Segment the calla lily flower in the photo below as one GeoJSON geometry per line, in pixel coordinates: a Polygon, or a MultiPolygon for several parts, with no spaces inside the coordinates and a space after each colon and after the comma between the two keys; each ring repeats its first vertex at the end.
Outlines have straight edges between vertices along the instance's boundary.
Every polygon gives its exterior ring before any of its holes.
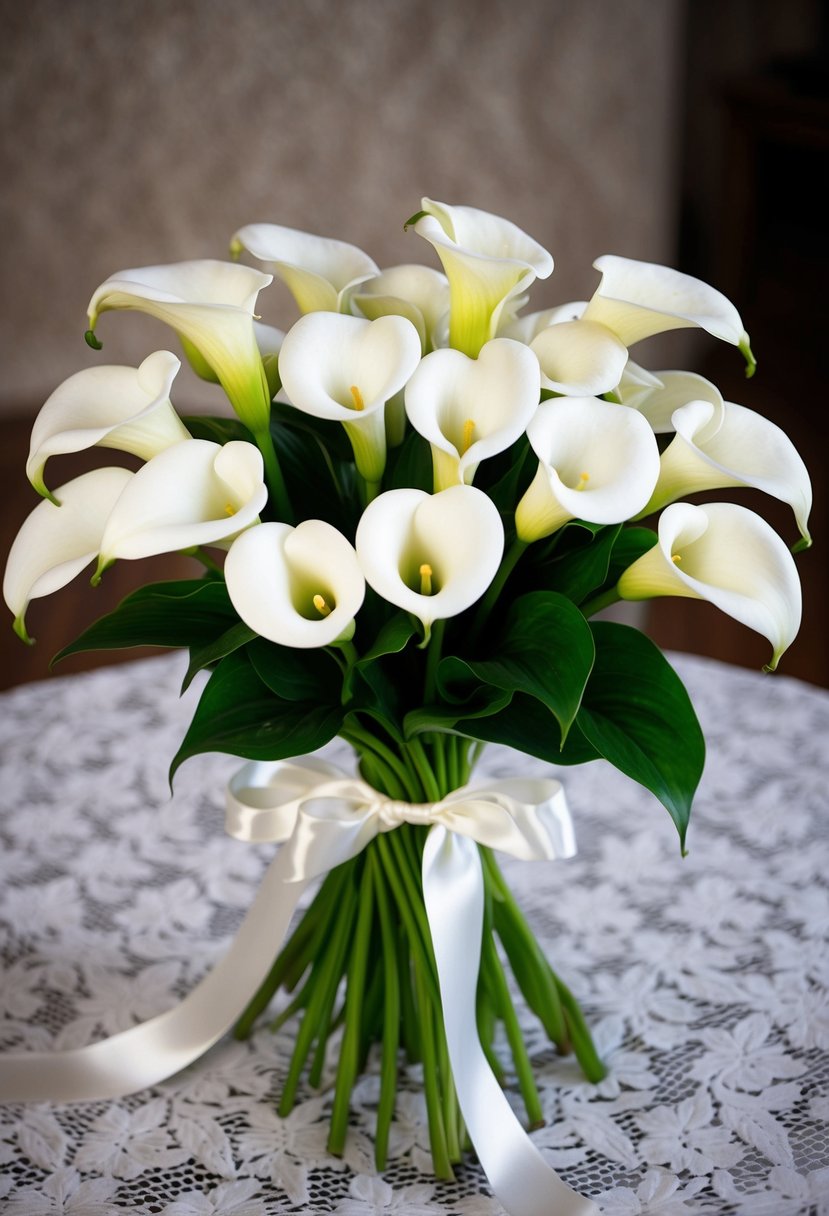
{"type": "Polygon", "coordinates": [[[14,629],[24,641],[30,641],[25,626],[25,614],[31,599],[50,594],[66,585],[97,556],[107,520],[121,495],[135,475],[127,469],[108,467],[93,470],[61,486],[57,492],[61,506],[47,500],[39,503],[24,521],[10,549],[4,577],[3,597],[14,616],[14,629]]]}
{"type": "Polygon", "coordinates": [[[539,360],[542,374],[541,387],[569,396],[598,396],[617,387],[628,359],[627,347],[604,325],[586,320],[573,320],[551,325],[540,332],[532,339],[531,348],[539,360]]]}
{"type": "MultiPolygon", "coordinates": [[[[653,391],[663,387],[663,382],[655,375],[628,357],[616,392],[622,404],[634,408],[641,409],[644,402],[649,399],[653,391]]],[[[653,426],[653,421],[649,414],[649,418],[653,426]]],[[[654,431],[659,429],[654,425],[654,431]]]]}
{"type": "Polygon", "coordinates": [[[356,465],[365,482],[376,485],[381,479],[386,460],[385,403],[403,388],[420,361],[422,345],[413,323],[400,316],[384,316],[373,321],[337,313],[315,312],[302,317],[285,336],[279,360],[279,372],[290,403],[305,413],[343,423],[353,448],[356,465]]]}
{"type": "Polygon", "coordinates": [[[750,348],[750,341],[736,308],[723,294],[700,280],[667,267],[612,255],[603,255],[592,264],[603,274],[601,281],[584,314],[584,319],[603,323],[615,333],[627,347],[647,337],[676,328],[699,327],[711,334],[738,347],[746,359],[748,376],[753,374],[756,364],[750,348]]]}
{"type": "Polygon", "coordinates": [[[233,543],[225,561],[224,572],[229,596],[241,619],[261,636],[281,645],[299,648],[319,647],[350,639],[354,631],[354,618],[364,600],[365,580],[353,547],[341,533],[328,523],[317,520],[306,520],[294,528],[282,523],[265,523],[246,530],[233,543]]]}
{"type": "Polygon", "coordinates": [[[662,371],[656,376],[629,361],[618,392],[623,404],[635,408],[647,418],[656,434],[674,433],[673,414],[677,409],[693,400],[702,400],[710,402],[718,420],[722,419],[723,399],[715,385],[698,374],[681,371],[662,371]]]}
{"type": "Polygon", "coordinates": [[[352,308],[356,308],[360,314],[370,320],[389,314],[404,316],[414,324],[420,337],[423,353],[429,352],[436,344],[439,328],[449,309],[449,284],[445,275],[429,267],[414,264],[395,266],[362,283],[351,299],[352,308]]]}
{"type": "Polygon", "coordinates": [[[357,247],[342,241],[318,236],[282,226],[266,223],[253,223],[240,229],[231,240],[231,255],[238,256],[244,249],[267,264],[289,289],[302,313],[317,311],[347,311],[350,292],[367,278],[377,275],[379,269],[372,259],[357,247]]]}
{"type": "Polygon", "coordinates": [[[422,623],[427,640],[434,621],[456,616],[472,605],[487,590],[500,565],[505,543],[500,514],[487,495],[471,486],[456,485],[434,495],[408,488],[388,491],[376,498],[365,510],[357,528],[355,548],[367,582],[383,598],[417,617],[422,623]]]}
{"type": "Polygon", "coordinates": [[[414,219],[414,231],[432,244],[441,260],[450,284],[450,345],[475,358],[483,344],[495,336],[504,307],[537,278],[547,278],[553,271],[553,257],[518,227],[505,219],[471,207],[452,206],[424,198],[421,202],[422,211],[414,219]]]}
{"type": "Polygon", "coordinates": [[[97,575],[117,558],[133,559],[205,545],[227,546],[238,533],[254,524],[267,499],[262,456],[255,445],[237,440],[221,445],[206,440],[188,439],[161,452],[134,474],[108,516],[101,540],[97,575]]]}
{"type": "Polygon", "coordinates": [[[177,330],[190,360],[207,377],[211,372],[222,386],[240,419],[256,434],[268,429],[271,397],[254,331],[254,310],[259,291],[272,281],[272,277],[249,267],[213,260],[203,260],[121,271],[107,279],[94,293],[89,305],[89,341],[97,346],[94,334],[99,314],[112,309],[133,309],[155,317],[177,330]]]}
{"type": "Polygon", "coordinates": [[[421,361],[405,389],[406,411],[413,426],[431,444],[434,472],[434,489],[438,491],[459,483],[471,484],[480,461],[505,450],[523,433],[538,404],[540,388],[539,362],[526,346],[508,339],[494,339],[482,347],[477,361],[452,348],[433,351],[421,361]]]}
{"type": "Polygon", "coordinates": [[[617,589],[623,599],[637,600],[666,595],[705,599],[738,621],[768,638],[774,654],[767,670],[774,670],[782,654],[796,637],[801,617],[801,589],[795,564],[786,545],[760,516],[744,507],[729,503],[715,503],[698,506],[686,503],[674,503],[660,515],[657,545],[631,565],[620,578],[617,589]]]}
{"type": "Polygon", "coordinates": [[[85,369],[71,376],[56,389],[41,408],[33,426],[26,472],[34,488],[45,497],[51,497],[42,477],[49,456],[80,451],[92,446],[97,446],[126,451],[147,460],[165,448],[190,437],[171,404],[169,394],[181,361],[170,352],[157,351],[146,358],[138,368],[123,366],[102,366],[85,369]]]}
{"type": "Polygon", "coordinates": [[[808,471],[788,436],[775,424],[752,410],[728,401],[717,404],[709,400],[692,400],[673,411],[672,422],[677,435],[661,455],[659,480],[645,512],[656,510],[690,492],[741,485],[760,489],[792,506],[805,548],[811,543],[808,528],[808,518],[812,502],[812,490],[808,471]]]}
{"type": "Polygon", "coordinates": [[[603,524],[622,522],[639,513],[653,491],[659,472],[659,456],[655,437],[646,419],[633,410],[593,398],[558,398],[542,403],[527,428],[528,439],[539,460],[538,472],[516,509],[515,522],[518,537],[526,544],[551,534],[572,518],[603,524]]]}
{"type": "Polygon", "coordinates": [[[538,334],[551,326],[580,319],[587,306],[587,301],[575,301],[544,310],[507,319],[502,316],[498,331],[498,336],[511,338],[529,345],[538,334]]]}

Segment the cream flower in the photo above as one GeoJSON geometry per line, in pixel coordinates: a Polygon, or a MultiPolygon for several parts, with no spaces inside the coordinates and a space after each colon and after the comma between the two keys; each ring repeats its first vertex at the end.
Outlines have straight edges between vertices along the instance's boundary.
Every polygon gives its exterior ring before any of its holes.
{"type": "Polygon", "coordinates": [[[231,239],[231,255],[238,256],[244,249],[267,264],[289,289],[302,313],[317,311],[347,311],[349,293],[364,280],[378,273],[378,266],[362,250],[348,243],[269,223],[255,223],[244,226],[231,239]]]}
{"type": "Polygon", "coordinates": [[[659,521],[658,544],[631,565],[620,578],[617,590],[624,599],[637,600],[666,595],[681,596],[707,600],[737,620],[766,637],[774,649],[768,671],[773,669],[798,632],[801,616],[801,590],[795,563],[786,545],[762,518],[744,507],[729,503],[716,503],[699,506],[677,502],[664,510],[659,521]]]}
{"type": "Polygon", "coordinates": [[[306,520],[294,528],[282,523],[265,523],[246,530],[233,542],[225,562],[224,573],[230,598],[241,619],[263,637],[281,645],[299,648],[324,646],[352,637],[355,617],[363,601],[366,584],[355,551],[345,537],[330,524],[317,520],[306,520]]]}
{"type": "Polygon", "coordinates": [[[722,396],[714,384],[698,374],[684,371],[660,371],[656,376],[629,362],[628,369],[620,387],[620,394],[623,404],[632,406],[646,417],[656,434],[674,433],[673,416],[676,410],[694,400],[709,402],[714,410],[715,427],[721,422],[724,408],[722,396]]]}
{"type": "Polygon", "coordinates": [[[146,358],[138,368],[123,366],[102,366],[85,369],[68,378],[54,391],[41,408],[33,426],[26,472],[34,488],[44,496],[51,497],[42,479],[46,461],[52,455],[81,451],[93,445],[130,452],[146,460],[172,444],[188,438],[189,434],[174,410],[169,398],[172,383],[181,363],[171,352],[157,351],[146,358]]]}
{"type": "Polygon", "coordinates": [[[437,345],[439,330],[449,310],[449,284],[445,275],[429,267],[416,265],[397,265],[381,272],[375,277],[364,282],[351,297],[352,308],[368,319],[373,320],[380,316],[390,314],[404,316],[414,324],[420,337],[423,353],[427,352],[437,345]]]}
{"type": "Polygon", "coordinates": [[[358,526],[355,547],[367,582],[381,597],[416,616],[423,624],[427,639],[434,621],[459,615],[485,592],[499,568],[504,546],[504,535],[499,513],[487,495],[471,486],[457,485],[431,496],[417,489],[397,489],[382,494],[367,506],[358,526]]]}
{"type": "Polygon", "coordinates": [[[571,320],[553,324],[542,330],[532,339],[531,348],[538,359],[542,374],[542,387],[564,395],[579,397],[600,395],[613,390],[618,386],[628,359],[627,349],[611,330],[601,324],[587,320],[571,320]]]}
{"type": "Polygon", "coordinates": [[[10,549],[4,577],[3,598],[15,618],[14,629],[24,641],[29,641],[25,626],[25,613],[31,599],[50,594],[66,585],[96,557],[108,518],[125,488],[136,475],[123,468],[99,468],[68,482],[57,490],[61,505],[45,500],[39,503],[24,521],[10,549]]]}
{"type": "Polygon", "coordinates": [[[667,267],[612,255],[603,255],[592,264],[602,273],[602,279],[584,314],[584,319],[602,323],[612,330],[627,347],[649,336],[677,328],[700,327],[715,336],[738,347],[746,359],[748,375],[752,375],[756,364],[750,349],[750,341],[736,308],[723,294],[700,280],[667,267]]]}
{"type": "Polygon", "coordinates": [[[651,495],[659,473],[659,456],[655,437],[647,421],[634,410],[593,398],[561,398],[542,403],[527,428],[527,435],[540,463],[535,478],[516,508],[515,524],[518,536],[525,544],[551,534],[570,519],[578,518],[604,525],[624,521],[639,513],[651,495]]]}
{"type": "Polygon", "coordinates": [[[434,470],[434,486],[436,491],[461,482],[471,483],[480,461],[505,450],[523,433],[538,404],[540,387],[539,362],[526,346],[508,339],[494,339],[482,347],[477,361],[452,348],[434,351],[421,361],[405,389],[406,411],[413,426],[431,445],[434,470]]]}
{"type": "Polygon", "coordinates": [[[268,428],[271,398],[254,330],[254,310],[259,291],[272,281],[272,277],[251,268],[210,259],[121,271],[107,279],[94,293],[89,305],[89,338],[95,345],[94,332],[100,313],[113,309],[135,309],[165,322],[178,332],[192,362],[204,361],[224,389],[239,418],[256,434],[268,428]]]}
{"type": "Polygon", "coordinates": [[[498,336],[511,338],[529,345],[538,334],[551,326],[580,319],[587,306],[587,301],[575,301],[536,312],[507,319],[502,316],[498,331],[498,336]]]}
{"type": "Polygon", "coordinates": [[[342,422],[353,447],[357,468],[367,483],[379,483],[385,466],[386,446],[384,406],[405,385],[420,361],[421,347],[417,331],[410,321],[398,316],[383,316],[374,321],[330,312],[315,312],[302,317],[285,336],[279,360],[279,370],[285,392],[293,406],[314,416],[342,422]]]}
{"type": "Polygon", "coordinates": [[[189,439],[164,450],[134,474],[111,511],[101,538],[98,573],[118,558],[133,559],[205,545],[227,546],[238,533],[256,522],[267,500],[262,457],[255,445],[235,440],[223,445],[204,440],[189,439]]]}
{"type": "Polygon", "coordinates": [[[415,219],[413,230],[433,245],[444,267],[450,285],[450,345],[473,357],[477,355],[482,345],[495,335],[505,306],[537,278],[547,278],[553,270],[553,259],[546,250],[511,222],[487,212],[464,206],[452,206],[424,198],[421,202],[422,210],[415,219]]]}

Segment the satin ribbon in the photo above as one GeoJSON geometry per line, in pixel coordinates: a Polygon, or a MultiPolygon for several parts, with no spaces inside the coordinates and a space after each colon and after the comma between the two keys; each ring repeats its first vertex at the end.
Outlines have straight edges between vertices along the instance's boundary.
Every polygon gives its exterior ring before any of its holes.
{"type": "Polygon", "coordinates": [[[227,954],[179,1005],[156,1018],[88,1046],[61,1052],[31,1052],[0,1056],[0,1102],[61,1102],[118,1098],[159,1083],[199,1058],[234,1024],[266,976],[303,890],[311,880],[359,854],[372,838],[405,822],[430,826],[422,861],[423,895],[434,948],[449,1056],[460,1108],[480,1162],[496,1195],[511,1216],[598,1216],[598,1208],[569,1188],[546,1162],[522,1128],[488,1064],[476,1034],[476,998],[483,922],[484,886],[478,843],[526,860],[550,860],[574,855],[575,842],[562,788],[557,781],[506,779],[478,788],[463,787],[435,804],[395,802],[323,761],[310,757],[292,761],[247,763],[232,779],[227,792],[226,830],[232,837],[249,842],[280,841],[281,845],[227,954]]]}

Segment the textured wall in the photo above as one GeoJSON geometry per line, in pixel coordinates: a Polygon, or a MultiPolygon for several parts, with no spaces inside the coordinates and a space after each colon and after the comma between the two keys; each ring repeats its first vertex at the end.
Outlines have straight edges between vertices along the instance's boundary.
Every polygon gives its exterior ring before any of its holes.
{"type": "MultiPolygon", "coordinates": [[[[674,256],[676,131],[682,0],[420,0],[415,4],[386,0],[123,0],[108,4],[90,0],[3,0],[0,90],[4,317],[0,411],[35,408],[60,379],[97,358],[83,345],[84,309],[94,286],[118,268],[203,256],[223,256],[231,232],[246,221],[269,220],[351,240],[383,262],[432,260],[431,249],[401,226],[425,194],[506,214],[552,250],[558,271],[535,295],[540,305],[589,293],[596,278],[589,264],[602,251],[669,260],[674,256]]],[[[138,317],[111,315],[100,326],[106,361],[134,361],[174,340],[159,326],[138,317]]],[[[269,320],[290,320],[283,298],[274,291],[259,297],[269,320]]]]}

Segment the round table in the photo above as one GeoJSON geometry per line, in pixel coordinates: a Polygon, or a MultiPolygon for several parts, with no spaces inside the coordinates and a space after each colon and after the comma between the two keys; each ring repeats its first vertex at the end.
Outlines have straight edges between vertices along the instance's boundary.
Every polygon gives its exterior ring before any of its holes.
{"type": "MultiPolygon", "coordinates": [[[[584,1082],[570,1058],[557,1058],[530,1014],[520,1006],[547,1121],[532,1139],[565,1180],[613,1216],[825,1216],[829,1211],[829,833],[829,694],[783,676],[764,676],[696,658],[674,655],[708,739],[708,762],[695,805],[685,860],[667,812],[647,793],[602,762],[561,771],[581,850],[571,862],[503,864],[552,963],[582,1002],[610,1072],[598,1087],[584,1082]]],[[[275,847],[229,841],[222,831],[224,785],[239,763],[229,756],[201,756],[184,765],[169,798],[166,770],[195,705],[196,689],[178,700],[183,658],[175,655],[13,689],[0,698],[0,870],[0,1050],[73,1048],[124,1029],[176,1005],[225,951],[275,847]]],[[[378,1092],[376,1069],[357,1084],[345,1157],[333,1160],[325,1150],[335,1050],[321,1090],[303,1090],[290,1118],[274,1113],[294,1033],[291,1024],[275,1036],[264,1026],[245,1044],[225,1039],[191,1068],[150,1090],[112,1102],[0,1106],[0,1207],[11,1214],[236,1216],[398,1213],[482,1216],[501,1212],[473,1158],[458,1169],[456,1185],[432,1181],[423,1101],[416,1067],[402,1077],[385,1174],[373,1170],[371,1132],[378,1092]]],[[[478,766],[483,776],[551,774],[548,765],[490,746],[478,766]]],[[[324,754],[343,762],[346,749],[335,744],[324,754]]]]}

